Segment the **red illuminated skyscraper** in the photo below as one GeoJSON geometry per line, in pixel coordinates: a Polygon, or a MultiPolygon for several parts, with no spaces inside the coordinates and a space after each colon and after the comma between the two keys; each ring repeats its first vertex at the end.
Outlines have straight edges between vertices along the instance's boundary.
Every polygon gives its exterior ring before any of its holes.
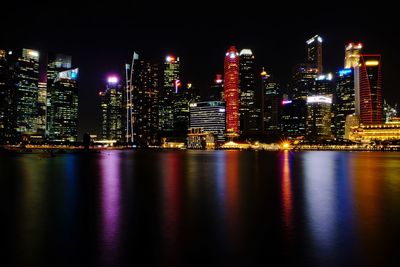
{"type": "Polygon", "coordinates": [[[360,113],[360,122],[364,124],[379,124],[383,122],[383,105],[382,92],[381,69],[381,55],[360,55],[359,76],[360,81],[359,92],[359,104],[358,102],[360,113]]]}
{"type": "Polygon", "coordinates": [[[231,46],[227,52],[225,56],[224,65],[224,97],[226,104],[226,130],[227,134],[235,135],[239,134],[239,56],[238,52],[234,46],[231,46]]]}

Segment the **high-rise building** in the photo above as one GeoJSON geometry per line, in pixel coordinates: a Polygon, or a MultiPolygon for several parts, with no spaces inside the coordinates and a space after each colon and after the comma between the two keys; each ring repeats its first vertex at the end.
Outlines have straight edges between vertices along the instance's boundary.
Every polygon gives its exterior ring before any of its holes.
{"type": "Polygon", "coordinates": [[[261,73],[262,97],[262,116],[263,120],[261,128],[263,133],[270,134],[275,134],[279,132],[280,126],[280,109],[282,100],[282,96],[280,91],[279,84],[273,80],[273,79],[264,69],[261,73]]]}
{"type": "Polygon", "coordinates": [[[319,75],[323,72],[322,51],[322,39],[319,35],[315,35],[315,36],[306,41],[307,47],[307,63],[311,64],[311,67],[316,68],[318,72],[319,75]]]}
{"type": "Polygon", "coordinates": [[[183,84],[179,81],[180,84],[177,85],[178,89],[177,93],[174,96],[174,137],[186,137],[187,131],[189,127],[189,103],[195,103],[200,101],[200,97],[197,88],[192,85],[192,83],[183,84]]]}
{"type": "Polygon", "coordinates": [[[2,85],[5,85],[7,95],[6,99],[7,125],[6,129],[7,142],[19,142],[24,135],[39,137],[38,135],[50,137],[50,141],[75,141],[77,136],[77,107],[78,103],[77,86],[76,82],[78,71],[77,69],[71,70],[71,57],[58,54],[54,54],[48,55],[48,58],[39,58],[39,52],[31,49],[20,49],[22,50],[6,51],[0,50],[0,92],[2,85]]]}
{"type": "Polygon", "coordinates": [[[310,64],[298,64],[294,69],[292,80],[291,89],[291,95],[293,99],[301,99],[306,100],[307,96],[312,95],[312,92],[315,88],[315,82],[318,76],[318,69],[314,67],[310,64]]]}
{"type": "Polygon", "coordinates": [[[171,135],[173,131],[174,127],[173,117],[174,107],[173,108],[174,95],[178,89],[178,85],[180,81],[180,63],[179,58],[172,55],[168,55],[165,60],[164,64],[163,77],[163,85],[162,89],[160,93],[159,104],[159,129],[162,133],[162,135],[171,135]]]}
{"type": "Polygon", "coordinates": [[[306,131],[308,138],[316,140],[323,139],[328,139],[332,137],[331,126],[331,121],[332,95],[316,95],[307,97],[307,114],[306,131]]]}
{"type": "Polygon", "coordinates": [[[38,114],[37,131],[44,136],[46,135],[47,119],[47,84],[48,83],[42,81],[38,82],[38,100],[37,105],[38,103],[38,114]]]}
{"type": "Polygon", "coordinates": [[[60,72],[66,71],[72,69],[72,60],[70,55],[61,54],[55,53],[49,53],[47,56],[46,84],[46,134],[49,138],[51,140],[55,138],[54,130],[55,125],[54,118],[58,115],[54,113],[58,110],[56,109],[58,108],[52,107],[52,104],[58,102],[57,98],[62,96],[62,92],[58,92],[58,91],[55,87],[55,82],[60,72]]]}
{"type": "Polygon", "coordinates": [[[48,86],[47,90],[50,97],[48,102],[47,113],[48,120],[47,120],[49,132],[49,139],[53,142],[73,142],[77,141],[78,129],[77,131],[78,121],[78,68],[58,72],[57,77],[51,81],[51,86],[48,86]]]}
{"type": "Polygon", "coordinates": [[[224,92],[223,79],[221,74],[217,74],[211,86],[210,94],[209,99],[211,101],[223,101],[224,99],[224,92]]]}
{"type": "Polygon", "coordinates": [[[70,55],[61,54],[57,53],[49,53],[47,56],[47,79],[48,87],[52,87],[51,86],[53,82],[57,77],[59,72],[71,69],[72,67],[72,59],[70,55]]]}
{"type": "Polygon", "coordinates": [[[226,105],[226,130],[227,134],[231,136],[235,136],[239,135],[239,71],[239,64],[240,58],[238,53],[235,47],[231,46],[228,50],[225,56],[224,65],[224,97],[226,105]]]}
{"type": "Polygon", "coordinates": [[[362,54],[360,56],[359,77],[360,81],[359,92],[359,103],[355,104],[359,106],[360,116],[360,122],[364,124],[379,124],[383,122],[383,103],[382,92],[381,69],[381,55],[372,55],[362,54]]]}
{"type": "Polygon", "coordinates": [[[336,77],[336,88],[334,96],[334,121],[335,126],[334,128],[336,138],[344,138],[345,134],[345,125],[347,116],[355,114],[355,90],[354,69],[350,68],[346,68],[338,71],[336,77]]]}
{"type": "Polygon", "coordinates": [[[12,90],[14,117],[12,118],[15,131],[19,135],[26,133],[37,133],[38,111],[38,107],[37,103],[38,99],[39,62],[39,52],[35,50],[22,48],[22,50],[13,51],[9,51],[8,56],[8,63],[10,70],[10,77],[12,81],[12,90]]]}
{"type": "Polygon", "coordinates": [[[107,83],[105,91],[99,93],[101,100],[102,122],[102,138],[106,140],[115,140],[121,142],[123,141],[123,120],[122,116],[123,112],[123,106],[122,87],[117,76],[108,76],[107,83]]]}
{"type": "Polygon", "coordinates": [[[351,42],[345,46],[345,52],[344,67],[345,69],[352,68],[359,65],[360,57],[362,46],[362,44],[360,43],[356,44],[351,42]]]}
{"type": "Polygon", "coordinates": [[[221,143],[225,141],[226,117],[226,112],[225,103],[220,101],[207,101],[209,102],[204,102],[190,103],[190,128],[195,129],[202,129],[203,132],[207,132],[211,133],[215,135],[217,140],[221,143]]]}
{"type": "Polygon", "coordinates": [[[10,118],[11,118],[10,113],[11,105],[12,103],[10,81],[9,71],[7,61],[7,50],[0,50],[0,145],[5,143],[10,142],[12,128],[10,124],[11,123],[10,118]]]}
{"type": "Polygon", "coordinates": [[[299,137],[304,137],[306,134],[306,125],[307,111],[306,100],[302,99],[284,99],[281,104],[282,112],[281,119],[280,121],[282,134],[286,137],[294,138],[299,137]]]}
{"type": "Polygon", "coordinates": [[[255,96],[256,92],[255,83],[255,59],[253,54],[250,49],[242,49],[239,54],[240,58],[239,71],[239,79],[240,101],[239,114],[240,112],[240,133],[246,135],[252,132],[257,131],[257,120],[258,118],[256,110],[257,109],[255,96]]]}
{"type": "Polygon", "coordinates": [[[329,74],[322,75],[318,75],[315,82],[315,85],[311,92],[311,95],[325,95],[329,94],[332,95],[334,91],[334,88],[335,82],[331,73],[327,73],[329,74]]]}
{"type": "Polygon", "coordinates": [[[142,60],[138,60],[134,69],[134,76],[132,97],[133,101],[133,140],[141,147],[145,147],[157,144],[159,140],[159,130],[158,126],[159,118],[159,69],[158,65],[142,60]]]}

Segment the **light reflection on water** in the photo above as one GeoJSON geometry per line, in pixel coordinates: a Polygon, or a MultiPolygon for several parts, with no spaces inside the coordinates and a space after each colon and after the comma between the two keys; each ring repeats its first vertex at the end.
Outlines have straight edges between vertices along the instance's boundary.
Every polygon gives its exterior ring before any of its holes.
{"type": "Polygon", "coordinates": [[[101,197],[101,206],[100,210],[101,214],[102,236],[101,238],[102,246],[102,255],[103,261],[109,265],[117,263],[118,253],[120,246],[120,238],[121,196],[121,188],[120,157],[119,151],[117,151],[108,155],[101,155],[100,161],[101,175],[101,197]]]}
{"type": "Polygon", "coordinates": [[[144,259],[149,264],[180,265],[241,265],[259,262],[265,264],[274,259],[280,260],[281,264],[323,266],[328,262],[333,266],[360,265],[373,266],[392,263],[400,236],[400,155],[396,153],[304,152],[188,151],[109,151],[98,155],[85,156],[75,155],[61,155],[51,159],[40,159],[31,155],[0,160],[0,169],[5,175],[1,177],[1,195],[12,201],[7,210],[16,210],[7,219],[9,225],[15,225],[16,238],[9,240],[15,250],[25,256],[12,258],[20,264],[53,262],[51,256],[60,258],[71,265],[82,262],[107,266],[130,265],[144,259]]]}
{"type": "Polygon", "coordinates": [[[281,168],[281,191],[282,197],[281,195],[282,200],[283,218],[284,225],[289,236],[293,230],[292,219],[293,221],[293,210],[292,212],[293,206],[293,200],[291,184],[291,169],[290,165],[291,161],[290,156],[290,152],[285,150],[281,155],[281,162],[280,160],[281,168]]]}

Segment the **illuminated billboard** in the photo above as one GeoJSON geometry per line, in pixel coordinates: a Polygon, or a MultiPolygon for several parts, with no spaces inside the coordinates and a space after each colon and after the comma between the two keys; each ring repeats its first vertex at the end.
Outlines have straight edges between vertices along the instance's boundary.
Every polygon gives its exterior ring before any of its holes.
{"type": "Polygon", "coordinates": [[[283,100],[282,102],[282,106],[283,105],[291,104],[292,102],[292,100],[283,100]]]}
{"type": "Polygon", "coordinates": [[[63,79],[69,80],[73,80],[76,81],[78,77],[78,68],[74,69],[73,69],[65,71],[59,72],[57,78],[54,80],[57,81],[63,79]]]}
{"type": "Polygon", "coordinates": [[[308,96],[307,99],[307,103],[324,103],[331,104],[332,102],[332,97],[330,96],[326,96],[319,95],[315,96],[308,96]]]}
{"type": "Polygon", "coordinates": [[[352,69],[350,68],[346,68],[338,71],[339,75],[340,76],[344,76],[352,73],[352,69]]]}

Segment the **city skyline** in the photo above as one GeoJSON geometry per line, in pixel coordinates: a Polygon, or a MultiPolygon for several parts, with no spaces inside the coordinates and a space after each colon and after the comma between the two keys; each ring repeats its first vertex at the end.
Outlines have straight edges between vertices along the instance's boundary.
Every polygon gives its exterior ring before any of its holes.
{"type": "Polygon", "coordinates": [[[397,11],[394,3],[349,1],[345,2],[297,1],[142,1],[9,1],[2,1],[0,20],[0,114],[0,194],[3,200],[5,261],[7,266],[183,266],[399,266],[400,260],[395,252],[400,240],[400,101],[397,11]]]}
{"type": "Polygon", "coordinates": [[[235,45],[238,49],[247,48],[252,50],[259,64],[265,66],[267,72],[272,74],[280,83],[288,83],[292,66],[302,61],[305,56],[305,41],[316,34],[324,37],[324,72],[335,72],[343,65],[344,47],[348,42],[362,42],[365,49],[372,53],[382,54],[383,66],[383,95],[388,101],[399,102],[400,94],[396,89],[396,71],[398,67],[395,44],[395,29],[391,16],[379,17],[390,8],[380,5],[373,9],[348,5],[344,8],[339,5],[327,8],[297,5],[300,9],[296,13],[296,6],[288,11],[278,6],[267,9],[250,2],[249,6],[250,12],[237,13],[235,20],[228,26],[223,23],[230,11],[238,12],[238,7],[234,5],[215,4],[192,8],[172,2],[151,7],[143,3],[133,6],[127,6],[126,11],[121,4],[110,5],[99,3],[95,5],[80,4],[78,9],[73,2],[66,8],[66,16],[59,16],[55,7],[38,3],[25,5],[23,11],[12,5],[6,15],[0,18],[1,22],[5,23],[18,14],[20,19],[18,24],[7,23],[8,26],[0,37],[0,42],[5,47],[26,47],[46,51],[54,51],[72,55],[76,66],[80,66],[80,108],[79,135],[91,129],[100,130],[100,126],[94,118],[100,117],[99,100],[93,97],[102,87],[108,73],[119,72],[134,50],[152,61],[160,61],[170,52],[182,58],[182,76],[205,92],[211,84],[216,73],[223,73],[223,54],[229,45],[235,45]],[[303,16],[301,11],[308,8],[314,22],[310,24],[298,25],[303,16]],[[350,14],[358,9],[359,19],[341,20],[342,12],[350,14]],[[50,15],[46,19],[34,16],[40,9],[50,15]],[[163,21],[170,16],[178,20],[169,27],[163,21]],[[124,35],[129,29],[134,29],[127,41],[124,35]],[[57,23],[46,23],[54,19],[57,23]],[[207,13],[207,20],[201,15],[207,13]],[[133,7],[141,12],[133,12],[133,7]],[[287,14],[281,19],[283,12],[287,14]],[[72,32],[64,35],[63,32],[72,32]]]}

